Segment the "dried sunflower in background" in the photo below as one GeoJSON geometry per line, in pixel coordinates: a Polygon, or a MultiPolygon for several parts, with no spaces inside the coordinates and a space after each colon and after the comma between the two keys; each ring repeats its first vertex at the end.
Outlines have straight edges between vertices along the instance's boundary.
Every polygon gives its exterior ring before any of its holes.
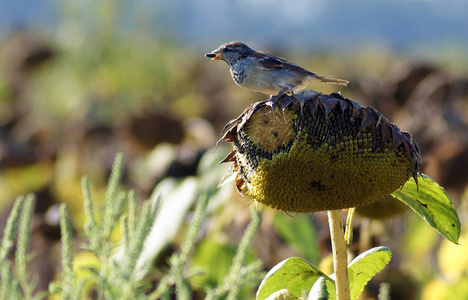
{"type": "Polygon", "coordinates": [[[378,220],[382,220],[396,216],[402,214],[408,210],[408,206],[404,203],[391,195],[387,195],[382,199],[380,201],[356,208],[356,213],[362,217],[378,220]]]}
{"type": "Polygon", "coordinates": [[[270,101],[258,102],[249,107],[237,118],[228,123],[227,127],[231,126],[221,140],[233,143],[233,149],[222,162],[234,162],[233,169],[237,188],[243,195],[252,197],[256,201],[287,212],[309,212],[341,209],[366,205],[380,200],[400,187],[412,176],[416,179],[421,160],[418,146],[407,132],[403,132],[372,107],[363,107],[355,102],[336,93],[327,95],[311,91],[306,91],[293,97],[284,96],[277,103],[275,108],[270,101]]]}

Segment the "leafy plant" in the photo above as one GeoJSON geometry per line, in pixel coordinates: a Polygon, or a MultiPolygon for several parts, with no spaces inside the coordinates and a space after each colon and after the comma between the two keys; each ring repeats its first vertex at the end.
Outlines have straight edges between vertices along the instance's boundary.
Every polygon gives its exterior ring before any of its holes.
{"type": "MultiPolygon", "coordinates": [[[[337,299],[335,291],[336,278],[335,274],[328,276],[316,267],[303,259],[295,257],[285,260],[270,270],[263,280],[257,292],[257,299],[289,299],[337,299]]],[[[426,175],[422,174],[418,176],[418,185],[412,177],[400,190],[395,191],[392,195],[406,204],[410,207],[431,226],[446,238],[453,243],[457,243],[460,236],[461,224],[457,213],[444,189],[426,175]]],[[[368,250],[357,257],[348,265],[350,299],[358,299],[368,281],[385,267],[391,259],[391,251],[385,247],[377,247],[368,250]]]]}
{"type": "Polygon", "coordinates": [[[0,299],[39,299],[44,297],[44,293],[33,295],[35,284],[26,268],[28,262],[32,257],[27,252],[29,247],[31,236],[31,225],[33,217],[33,212],[35,201],[35,197],[31,194],[25,198],[20,197],[16,200],[7,222],[0,248],[0,275],[1,279],[0,290],[0,299]],[[12,254],[15,243],[15,238],[18,234],[15,255],[15,261],[9,260],[12,254]]]}
{"type": "MultiPolygon", "coordinates": [[[[82,186],[86,219],[84,232],[90,243],[79,247],[92,253],[97,258],[98,264],[87,264],[78,268],[74,266],[75,254],[73,238],[73,229],[67,204],[60,204],[60,217],[62,261],[62,272],[59,279],[51,283],[48,292],[34,294],[34,280],[26,270],[26,266],[32,254],[28,253],[35,200],[34,196],[20,197],[16,200],[5,229],[0,248],[0,299],[42,299],[48,296],[58,296],[62,299],[82,299],[93,290],[98,299],[167,299],[173,294],[179,299],[191,299],[193,291],[188,278],[204,272],[199,268],[192,268],[189,264],[207,207],[208,196],[199,197],[190,226],[179,250],[170,256],[168,270],[155,283],[141,277],[140,260],[148,261],[143,254],[146,241],[160,210],[160,199],[145,202],[138,214],[138,203],[134,191],[120,192],[123,163],[123,154],[118,154],[115,160],[102,207],[96,208],[91,193],[87,176],[82,179],[82,186]],[[111,241],[111,235],[116,227],[120,227],[122,237],[118,246],[111,241]],[[15,258],[13,263],[12,254],[17,233],[15,258]],[[79,274],[86,270],[88,275],[84,277],[79,274]]],[[[222,285],[207,292],[209,300],[224,297],[237,300],[244,285],[253,280],[259,280],[261,265],[259,260],[245,266],[248,249],[260,223],[260,218],[255,208],[252,208],[252,220],[241,241],[230,270],[222,285]]]]}

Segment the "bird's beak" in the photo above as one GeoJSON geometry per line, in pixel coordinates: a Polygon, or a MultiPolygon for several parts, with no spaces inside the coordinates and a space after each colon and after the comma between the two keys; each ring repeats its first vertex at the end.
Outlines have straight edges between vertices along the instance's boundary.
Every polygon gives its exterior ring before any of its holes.
{"type": "Polygon", "coordinates": [[[223,56],[223,54],[217,50],[214,51],[210,53],[204,55],[207,57],[212,59],[211,60],[215,61],[217,60],[221,60],[223,56]]]}

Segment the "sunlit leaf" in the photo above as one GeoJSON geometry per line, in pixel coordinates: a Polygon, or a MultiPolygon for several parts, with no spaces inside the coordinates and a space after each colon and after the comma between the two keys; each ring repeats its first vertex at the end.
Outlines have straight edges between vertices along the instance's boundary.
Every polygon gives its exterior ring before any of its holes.
{"type": "Polygon", "coordinates": [[[309,293],[307,297],[307,300],[332,300],[336,299],[336,294],[334,286],[330,281],[326,281],[324,277],[320,277],[315,283],[309,293]]]}
{"type": "Polygon", "coordinates": [[[301,298],[295,296],[286,289],[283,289],[276,292],[271,295],[266,299],[264,300],[296,300],[301,298]]]}
{"type": "Polygon", "coordinates": [[[387,265],[391,258],[391,253],[389,249],[385,247],[377,247],[369,250],[361,254],[352,261],[348,266],[350,287],[350,293],[351,299],[358,299],[365,286],[371,278],[379,272],[387,265]]]}
{"type": "Polygon", "coordinates": [[[391,194],[406,204],[412,209],[431,226],[437,230],[450,241],[454,243],[458,243],[461,224],[458,215],[445,190],[429,177],[423,174],[418,177],[418,187],[413,178],[410,178],[401,189],[391,194]]]}
{"type": "Polygon", "coordinates": [[[292,257],[281,262],[271,269],[264,278],[257,292],[257,299],[262,300],[266,299],[271,295],[279,290],[286,289],[296,297],[301,297],[304,291],[309,291],[318,278],[323,277],[330,279],[321,271],[318,268],[301,258],[296,257],[292,257]]]}

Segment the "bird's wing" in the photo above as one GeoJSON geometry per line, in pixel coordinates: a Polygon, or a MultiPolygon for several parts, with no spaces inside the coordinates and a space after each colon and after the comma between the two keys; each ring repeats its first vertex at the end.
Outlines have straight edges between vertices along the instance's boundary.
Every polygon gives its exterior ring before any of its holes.
{"type": "Polygon", "coordinates": [[[317,76],[316,74],[301,67],[293,63],[289,62],[284,62],[283,65],[285,66],[283,67],[293,71],[304,75],[317,76]]]}
{"type": "Polygon", "coordinates": [[[263,52],[258,51],[259,55],[259,64],[258,68],[262,70],[268,70],[270,71],[275,70],[279,70],[284,68],[300,73],[309,75],[316,76],[316,74],[305,69],[283,58],[274,55],[269,53],[263,52]]]}
{"type": "Polygon", "coordinates": [[[283,65],[283,61],[282,59],[275,56],[267,53],[261,53],[260,51],[258,57],[259,63],[257,66],[258,69],[263,70],[278,70],[282,69],[283,65]]]}

